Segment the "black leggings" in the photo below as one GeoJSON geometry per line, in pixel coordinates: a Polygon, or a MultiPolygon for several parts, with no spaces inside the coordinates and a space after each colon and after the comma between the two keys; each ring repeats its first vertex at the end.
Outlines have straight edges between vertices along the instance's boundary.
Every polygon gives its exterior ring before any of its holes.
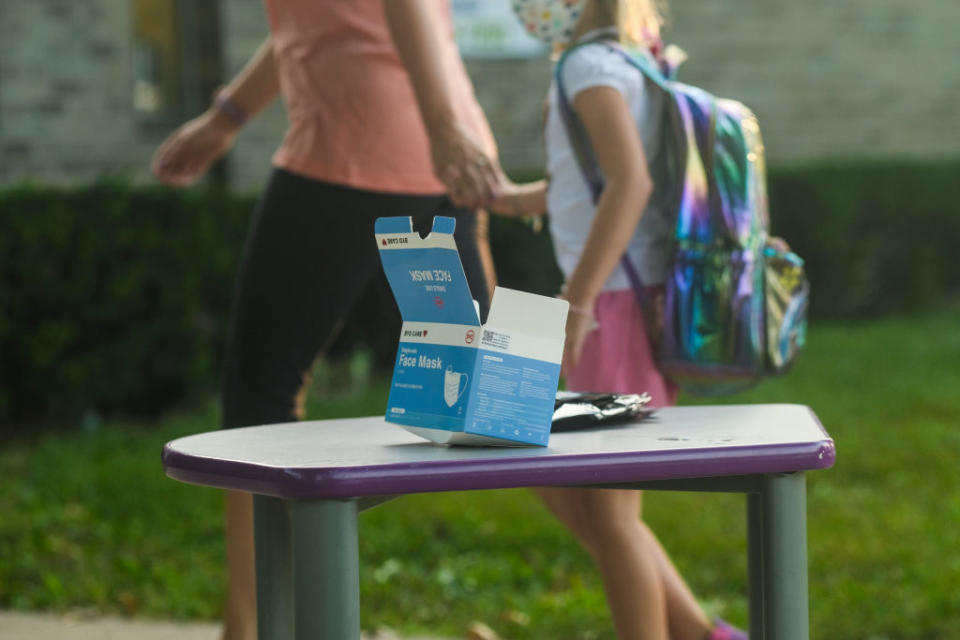
{"type": "Polygon", "coordinates": [[[455,208],[446,197],[376,193],[310,180],[282,170],[275,170],[257,207],[247,244],[235,295],[226,352],[222,396],[224,428],[293,421],[300,418],[300,393],[316,359],[330,345],[349,311],[375,279],[382,279],[381,291],[390,296],[374,237],[374,219],[383,216],[412,216],[415,229],[425,236],[435,214],[456,217],[455,237],[471,293],[481,306],[481,317],[486,318],[489,296],[479,251],[476,212],[455,208]]]}

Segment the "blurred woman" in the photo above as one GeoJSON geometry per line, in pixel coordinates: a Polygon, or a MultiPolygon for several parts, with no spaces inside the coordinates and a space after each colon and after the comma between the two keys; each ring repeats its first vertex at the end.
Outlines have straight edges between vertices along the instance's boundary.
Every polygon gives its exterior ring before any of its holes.
{"type": "MultiPolygon", "coordinates": [[[[493,195],[498,178],[494,141],[454,43],[450,8],[444,0],[356,0],[349,2],[317,2],[313,0],[265,0],[271,34],[236,77],[219,91],[207,111],[175,130],[157,151],[151,165],[157,178],[173,187],[193,184],[230,148],[240,128],[281,94],[290,121],[286,136],[273,158],[273,172],[258,204],[247,241],[231,314],[222,393],[223,428],[294,421],[303,417],[303,391],[314,362],[331,343],[354,303],[374,278],[383,277],[374,237],[374,219],[386,215],[411,215],[417,230],[429,230],[434,215],[453,216],[457,222],[455,236],[471,291],[485,319],[493,277],[483,218],[476,208],[493,195]]],[[[228,584],[224,640],[245,640],[257,637],[252,530],[252,501],[249,494],[228,492],[226,505],[228,584]]]]}

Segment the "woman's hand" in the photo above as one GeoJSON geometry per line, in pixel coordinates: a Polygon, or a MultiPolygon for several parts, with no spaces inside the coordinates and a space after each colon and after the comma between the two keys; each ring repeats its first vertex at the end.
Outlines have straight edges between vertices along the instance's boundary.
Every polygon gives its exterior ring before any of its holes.
{"type": "Polygon", "coordinates": [[[460,207],[477,208],[484,205],[493,197],[497,183],[497,161],[485,153],[479,141],[466,131],[460,123],[455,106],[454,92],[447,77],[455,61],[447,59],[451,50],[445,45],[446,29],[439,6],[417,0],[382,0],[382,7],[388,28],[403,65],[410,77],[420,114],[429,134],[434,171],[446,188],[453,203],[460,207]]]}
{"type": "Polygon", "coordinates": [[[452,123],[431,134],[431,151],[435,173],[447,188],[451,200],[457,207],[477,208],[484,206],[495,197],[502,172],[496,160],[489,158],[480,145],[470,134],[457,123],[452,123]]]}
{"type": "Polygon", "coordinates": [[[238,128],[222,114],[214,110],[210,110],[184,124],[173,132],[158,148],[153,157],[151,164],[151,170],[158,180],[170,186],[185,187],[194,184],[232,145],[238,128]]]}

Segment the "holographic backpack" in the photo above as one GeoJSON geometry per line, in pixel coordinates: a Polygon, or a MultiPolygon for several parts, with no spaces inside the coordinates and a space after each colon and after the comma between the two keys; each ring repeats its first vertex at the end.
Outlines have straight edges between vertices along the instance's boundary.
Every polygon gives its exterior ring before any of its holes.
{"type": "MultiPolygon", "coordinates": [[[[804,344],[809,287],[800,257],[786,249],[785,243],[770,238],[764,152],[757,119],[745,105],[732,100],[719,99],[701,89],[677,82],[667,64],[655,64],[647,56],[630,53],[615,42],[602,42],[625,59],[666,95],[662,166],[650,167],[655,176],[654,202],[662,203],[677,218],[665,289],[659,300],[652,297],[626,255],[620,261],[643,308],[660,371],[686,391],[696,395],[717,395],[745,390],[764,377],[787,370],[804,344]],[[649,312],[660,303],[663,311],[649,312]],[[653,316],[663,324],[654,328],[653,316]]],[[[560,71],[564,60],[575,47],[566,52],[555,68],[559,107],[582,172],[596,203],[603,188],[602,177],[589,145],[587,134],[577,119],[564,90],[560,71]]]]}

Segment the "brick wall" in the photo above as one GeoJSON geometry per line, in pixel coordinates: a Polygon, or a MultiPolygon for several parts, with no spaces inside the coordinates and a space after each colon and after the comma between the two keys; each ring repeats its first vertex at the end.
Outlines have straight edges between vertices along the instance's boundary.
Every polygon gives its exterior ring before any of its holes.
{"type": "MultiPolygon", "coordinates": [[[[685,48],[691,57],[681,70],[681,79],[747,103],[759,116],[771,164],[803,163],[846,158],[928,158],[960,156],[960,87],[959,2],[922,0],[672,0],[669,40],[685,48]]],[[[57,182],[85,181],[105,173],[119,173],[146,181],[149,156],[173,125],[139,122],[132,110],[132,43],[129,2],[121,0],[0,0],[0,185],[28,179],[57,182]]],[[[500,144],[503,163],[514,174],[542,168],[541,105],[549,79],[549,63],[544,60],[468,61],[468,68],[500,144]]],[[[241,134],[230,160],[231,184],[242,190],[258,190],[269,171],[269,158],[284,133],[285,119],[279,100],[241,134]]],[[[267,33],[261,0],[220,1],[224,68],[229,75],[239,70],[267,33]]]]}
{"type": "MultiPolygon", "coordinates": [[[[681,46],[690,56],[679,72],[681,80],[745,103],[757,112],[771,164],[809,163],[827,159],[960,157],[960,39],[955,32],[960,20],[960,2],[916,0],[672,0],[666,41],[681,46]]],[[[542,165],[539,104],[549,72],[542,61],[467,62],[482,103],[497,135],[505,165],[521,170],[542,165]]]]}
{"type": "Polygon", "coordinates": [[[130,157],[149,157],[148,143],[137,129],[131,109],[131,73],[129,4],[112,0],[32,0],[28,2],[0,0],[0,184],[27,179],[56,182],[89,179],[103,173],[125,173],[130,167],[130,157]]]}
{"type": "Polygon", "coordinates": [[[955,30],[960,21],[960,3],[955,1],[917,0],[675,0],[672,5],[672,38],[691,55],[681,78],[725,96],[736,97],[752,107],[758,115],[771,161],[778,164],[809,162],[825,158],[958,157],[960,149],[960,41],[955,30]]]}
{"type": "MultiPolygon", "coordinates": [[[[125,176],[140,182],[149,182],[149,161],[156,147],[184,118],[146,121],[133,110],[133,44],[130,3],[124,0],[29,0],[0,0],[0,185],[27,180],[51,183],[86,182],[105,175],[125,176]]],[[[279,101],[240,135],[229,167],[232,184],[243,190],[258,190],[268,170],[270,154],[280,140],[286,121],[279,101]]],[[[238,71],[266,34],[262,4],[257,0],[232,0],[220,4],[225,68],[231,73],[238,71]]]]}

